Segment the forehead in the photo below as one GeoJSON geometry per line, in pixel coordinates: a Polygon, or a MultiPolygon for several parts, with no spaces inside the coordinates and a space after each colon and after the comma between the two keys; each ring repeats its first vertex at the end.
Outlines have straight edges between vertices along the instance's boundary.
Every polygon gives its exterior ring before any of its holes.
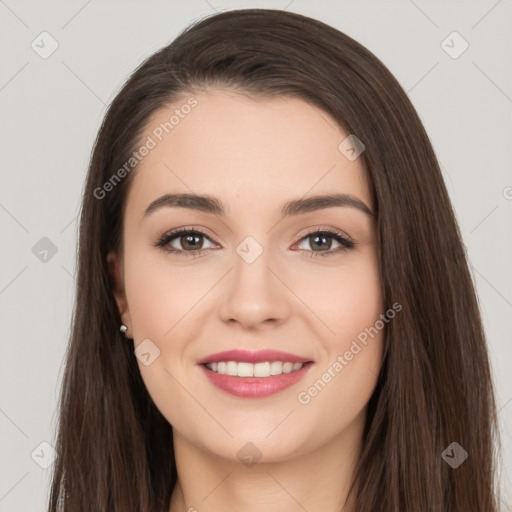
{"type": "Polygon", "coordinates": [[[159,195],[170,192],[184,192],[205,193],[225,198],[227,204],[236,201],[255,206],[265,197],[278,209],[285,200],[314,194],[340,192],[355,195],[371,207],[371,200],[361,159],[349,160],[338,147],[348,135],[328,113],[300,99],[291,97],[253,98],[231,90],[213,89],[203,93],[186,96],[153,114],[146,125],[142,138],[150,149],[135,169],[128,200],[142,208],[159,195]]]}

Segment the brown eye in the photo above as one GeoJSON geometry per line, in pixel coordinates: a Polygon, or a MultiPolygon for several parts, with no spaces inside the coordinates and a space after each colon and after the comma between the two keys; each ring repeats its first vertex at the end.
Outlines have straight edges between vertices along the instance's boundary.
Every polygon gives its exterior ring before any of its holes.
{"type": "Polygon", "coordinates": [[[179,239],[179,241],[181,245],[184,249],[196,250],[202,247],[200,247],[201,243],[202,235],[192,234],[188,234],[186,235],[182,235],[179,239]]]}
{"type": "Polygon", "coordinates": [[[332,237],[324,235],[312,235],[308,237],[310,241],[310,247],[313,249],[327,250],[331,248],[333,241],[332,237]]]}
{"type": "Polygon", "coordinates": [[[309,248],[304,249],[310,252],[310,256],[325,256],[339,253],[354,247],[355,243],[341,235],[340,233],[328,230],[311,232],[301,239],[308,241],[309,248]],[[332,250],[333,239],[339,245],[332,250]]]}
{"type": "Polygon", "coordinates": [[[178,255],[189,256],[195,255],[203,250],[214,246],[207,235],[197,230],[181,230],[165,234],[161,238],[155,245],[164,249],[171,253],[174,253],[178,255]],[[212,245],[209,247],[204,247],[204,242],[207,241],[212,245]]]}

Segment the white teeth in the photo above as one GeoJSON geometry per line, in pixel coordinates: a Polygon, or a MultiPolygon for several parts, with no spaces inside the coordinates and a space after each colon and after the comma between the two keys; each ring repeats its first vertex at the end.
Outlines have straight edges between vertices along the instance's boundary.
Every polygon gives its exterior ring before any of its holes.
{"type": "Polygon", "coordinates": [[[303,363],[282,362],[280,361],[253,363],[229,361],[225,362],[211,363],[206,364],[207,368],[216,373],[242,377],[268,377],[272,375],[279,375],[283,373],[288,373],[302,369],[303,363]]]}
{"type": "Polygon", "coordinates": [[[283,362],[283,373],[289,373],[291,372],[293,367],[293,363],[289,362],[285,362],[284,364],[283,362]]]}
{"type": "Polygon", "coordinates": [[[275,361],[270,363],[270,374],[273,375],[278,375],[282,373],[283,367],[283,363],[279,361],[275,361]]]}
{"type": "Polygon", "coordinates": [[[254,376],[257,377],[266,377],[270,376],[270,362],[260,362],[262,363],[257,363],[253,365],[254,367],[254,376]]]}
{"type": "Polygon", "coordinates": [[[233,361],[228,361],[227,364],[225,372],[225,374],[233,376],[235,376],[238,374],[237,367],[238,367],[237,363],[233,361]]]}
{"type": "Polygon", "coordinates": [[[243,377],[252,377],[253,375],[254,369],[254,365],[253,365],[249,363],[238,363],[237,374],[238,376],[243,377]]]}

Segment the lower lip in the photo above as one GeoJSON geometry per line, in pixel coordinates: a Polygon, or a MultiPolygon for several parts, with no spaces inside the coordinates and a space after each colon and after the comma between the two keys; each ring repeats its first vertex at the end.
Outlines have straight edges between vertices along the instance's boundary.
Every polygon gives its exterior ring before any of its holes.
{"type": "Polygon", "coordinates": [[[208,369],[205,365],[201,365],[202,368],[210,382],[218,388],[232,395],[245,398],[264,398],[275,394],[291,386],[301,380],[309,370],[313,362],[303,363],[303,365],[301,369],[287,373],[266,377],[240,377],[216,373],[208,369]]]}

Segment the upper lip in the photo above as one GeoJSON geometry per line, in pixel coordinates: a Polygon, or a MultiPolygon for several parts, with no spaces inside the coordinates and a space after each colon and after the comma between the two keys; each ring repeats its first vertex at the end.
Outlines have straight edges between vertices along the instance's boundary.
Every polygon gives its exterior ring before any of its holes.
{"type": "Polygon", "coordinates": [[[258,363],[267,361],[271,362],[276,361],[299,363],[305,363],[312,360],[294,354],[268,349],[250,352],[252,351],[237,350],[232,350],[215,353],[207,356],[199,360],[196,364],[204,364],[208,363],[233,361],[238,362],[258,363]]]}

